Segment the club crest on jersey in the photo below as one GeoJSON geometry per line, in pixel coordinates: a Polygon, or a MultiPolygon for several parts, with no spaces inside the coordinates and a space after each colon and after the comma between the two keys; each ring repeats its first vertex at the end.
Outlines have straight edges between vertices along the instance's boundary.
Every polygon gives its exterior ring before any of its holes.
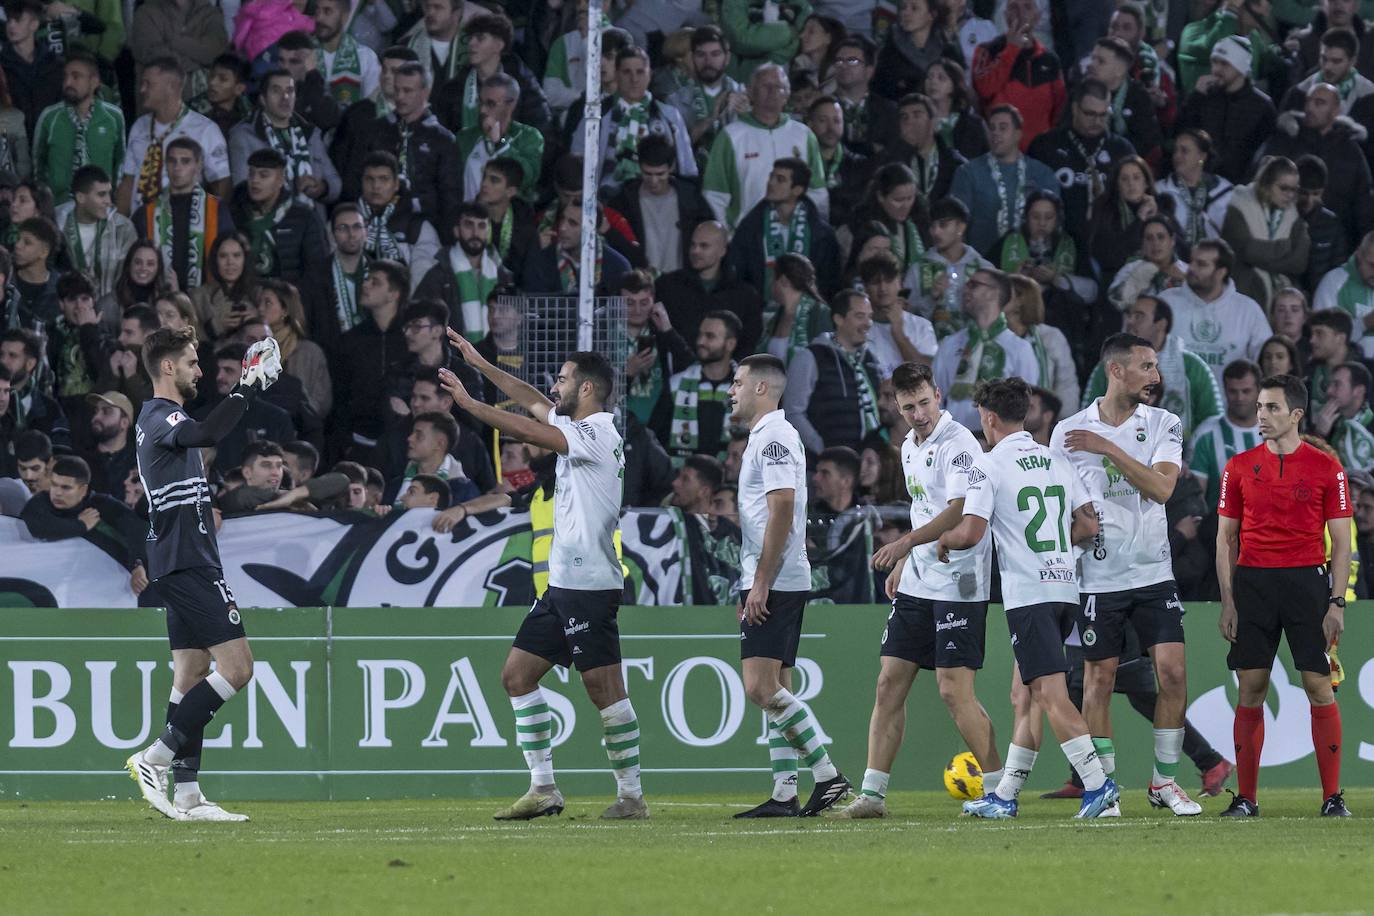
{"type": "Polygon", "coordinates": [[[1136,438],[1138,442],[1143,442],[1147,440],[1146,431],[1142,428],[1138,428],[1136,432],[1136,438]]]}
{"type": "Polygon", "coordinates": [[[762,456],[772,461],[782,461],[790,456],[790,452],[785,446],[780,443],[775,441],[768,444],[762,451],[762,456]]]}
{"type": "Polygon", "coordinates": [[[1097,641],[1097,636],[1094,629],[1091,626],[1084,629],[1081,639],[1084,646],[1092,647],[1097,641]]]}
{"type": "Polygon", "coordinates": [[[933,451],[928,453],[926,461],[926,466],[930,468],[933,464],[933,451]]]}

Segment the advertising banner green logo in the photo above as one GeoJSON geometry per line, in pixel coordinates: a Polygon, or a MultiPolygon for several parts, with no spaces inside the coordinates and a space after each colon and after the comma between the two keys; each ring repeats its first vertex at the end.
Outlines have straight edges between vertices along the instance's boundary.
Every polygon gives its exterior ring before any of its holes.
{"type": "MultiPolygon", "coordinates": [[[[254,682],[220,712],[207,732],[204,781],[215,798],[307,798],[518,795],[528,781],[499,672],[524,611],[512,609],[308,608],[243,612],[257,662],[254,682]]],[[[135,794],[121,765],[131,751],[150,742],[160,729],[172,677],[162,614],[147,610],[5,609],[0,617],[0,793],[11,798],[92,798],[135,794]]],[[[738,662],[738,629],[732,607],[625,607],[621,613],[625,677],[640,724],[646,792],[767,791],[770,781],[764,719],[746,700],[738,662]]],[[[815,709],[838,765],[852,776],[862,773],[886,607],[814,605],[808,609],[796,676],[796,692],[815,709]]],[[[574,673],[555,668],[544,684],[555,718],[554,759],[560,782],[569,793],[607,795],[614,791],[597,716],[574,673]]],[[[1353,606],[1341,651],[1347,678],[1338,695],[1345,726],[1343,785],[1374,785],[1374,638],[1358,624],[1367,606],[1353,606]]],[[[1189,607],[1190,721],[1228,757],[1236,682],[1225,668],[1225,645],[1215,631],[1215,605],[1189,607]]],[[[1274,671],[1261,780],[1263,785],[1316,785],[1306,700],[1285,653],[1274,671]]],[[[906,741],[893,773],[893,788],[937,788],[943,766],[962,746],[928,672],[920,674],[909,702],[906,741]]],[[[988,658],[977,685],[1004,747],[1010,732],[1010,649],[1001,611],[988,615],[988,658]]],[[[1151,727],[1119,697],[1113,711],[1120,774],[1128,786],[1143,786],[1152,762],[1151,727]]],[[[1043,755],[1031,785],[1058,785],[1068,766],[1050,752],[1043,755]]]]}

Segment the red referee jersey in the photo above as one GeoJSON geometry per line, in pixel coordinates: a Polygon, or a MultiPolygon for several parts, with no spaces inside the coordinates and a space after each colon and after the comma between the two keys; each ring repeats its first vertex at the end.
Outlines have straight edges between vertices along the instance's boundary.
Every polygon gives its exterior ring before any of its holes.
{"type": "Polygon", "coordinates": [[[1221,480],[1218,515],[1240,521],[1238,566],[1281,568],[1322,565],[1327,563],[1324,536],[1326,522],[1331,519],[1351,517],[1353,510],[1342,464],[1305,442],[1287,456],[1275,454],[1264,444],[1238,454],[1228,461],[1221,480]]]}

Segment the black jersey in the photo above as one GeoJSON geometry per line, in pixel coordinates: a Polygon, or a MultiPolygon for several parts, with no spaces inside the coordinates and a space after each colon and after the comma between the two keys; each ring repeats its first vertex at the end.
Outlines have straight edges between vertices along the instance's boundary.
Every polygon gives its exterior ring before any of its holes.
{"type": "Polygon", "coordinates": [[[179,441],[178,426],[198,426],[185,412],[183,407],[167,399],[153,398],[144,402],[135,427],[139,473],[149,501],[149,529],[147,537],[148,576],[155,580],[173,571],[199,567],[221,567],[221,562],[215,534],[210,492],[199,447],[179,441]]]}

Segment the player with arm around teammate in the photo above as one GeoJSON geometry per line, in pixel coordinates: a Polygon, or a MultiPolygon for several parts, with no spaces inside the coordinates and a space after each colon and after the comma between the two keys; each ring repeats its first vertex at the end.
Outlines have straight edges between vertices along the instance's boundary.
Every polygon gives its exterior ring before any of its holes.
{"type": "MultiPolygon", "coordinates": [[[[990,451],[978,457],[968,472],[962,521],[939,538],[940,560],[947,561],[951,551],[972,548],[991,530],[996,545],[1007,621],[1017,667],[1035,705],[1044,710],[1067,758],[1083,780],[1085,790],[1078,818],[1100,817],[1120,797],[1116,784],[1104,773],[1084,719],[1068,697],[1063,641],[1070,631],[1077,608],[1078,591],[1072,545],[1092,538],[1099,528],[1086,489],[1067,457],[1035,442],[1023,428],[1031,391],[1023,380],[1012,378],[980,383],[973,396],[990,451]]],[[[964,803],[964,812],[983,818],[1007,818],[1017,816],[1016,794],[1030,771],[1037,749],[1017,745],[1015,734],[999,785],[979,799],[964,803]]]]}
{"type": "Polygon", "coordinates": [[[224,576],[216,540],[211,498],[200,449],[213,446],[233,430],[247,409],[249,400],[272,384],[281,373],[279,349],[271,337],[253,345],[245,356],[239,384],[202,422],[190,419],[184,405],[196,396],[196,383],[201,376],[194,330],[165,328],[147,335],[141,357],[153,383],[153,397],[143,403],[135,430],[139,474],[149,502],[148,571],[155,600],[165,605],[174,679],[164,732],[151,746],[127,759],[126,767],[149,805],[175,820],[246,821],[248,816],[231,813],[203,797],[198,782],[204,728],[219,708],[247,685],[253,675],[253,658],[238,608],[224,576]],[[174,802],[166,798],[169,769],[175,780],[174,802]]]}
{"type": "Polygon", "coordinates": [[[978,761],[987,785],[997,785],[1002,767],[992,723],[974,692],[974,677],[983,664],[991,566],[991,537],[985,536],[969,549],[952,553],[949,563],[938,563],[936,540],[962,521],[967,473],[982,450],[971,432],[940,407],[941,395],[928,366],[908,362],[897,367],[892,376],[898,410],[911,428],[901,447],[904,476],[911,501],[911,531],[874,554],[873,568],[888,571],[887,592],[893,604],[882,638],[879,676],[869,730],[868,763],[860,796],[837,816],[848,818],[885,817],[885,799],[890,771],[904,736],[907,697],[920,669],[934,669],[938,690],[962,736],[978,761]]]}
{"type": "Polygon", "coordinates": [[[798,650],[804,610],[811,586],[811,569],[805,550],[807,491],[805,455],[800,437],[779,406],[787,378],[782,361],[769,354],[757,354],[741,360],[730,389],[731,421],[749,429],[749,438],[741,460],[737,495],[742,538],[739,606],[741,661],[746,696],[767,715],[775,789],[771,799],[735,817],[815,816],[832,806],[850,790],[850,784],[831,762],[815,715],[790,692],[790,681],[798,650]],[[798,759],[811,769],[816,783],[807,805],[798,808],[795,777],[798,759]]]}
{"type": "Polygon", "coordinates": [[[1050,446],[1067,454],[1093,497],[1100,530],[1082,556],[1078,629],[1085,660],[1083,711],[1105,772],[1111,775],[1116,767],[1110,713],[1118,663],[1125,646],[1127,625],[1133,626],[1154,663],[1159,692],[1154,715],[1154,768],[1147,797],[1151,806],[1170,809],[1176,816],[1196,816],[1203,810],[1174,781],[1183,747],[1187,691],[1182,603],[1173,576],[1165,503],[1173,493],[1182,463],[1183,436],[1181,419],[1168,411],[1146,404],[1160,380],[1157,355],[1149,340],[1121,332],[1106,339],[1100,355],[1107,379],[1107,393],[1055,427],[1050,446]]]}
{"type": "Polygon", "coordinates": [[[617,616],[623,590],[623,576],[615,548],[623,488],[624,457],[622,440],[608,409],[615,375],[606,357],[594,352],[572,352],[560,369],[553,387],[554,401],[486,360],[465,337],[450,329],[450,340],[465,360],[532,416],[526,417],[497,409],[472,396],[452,372],[440,369],[440,383],[457,405],[479,421],[517,439],[558,453],[554,497],[554,531],[549,562],[549,586],[522,622],[502,671],[502,681],[513,706],[519,740],[531,777],[530,789],[515,803],[494,815],[497,820],[525,820],[562,813],[565,801],[554,780],[551,742],[554,723],[538,682],[556,665],[577,668],[590,699],[600,711],[607,754],[617,783],[617,800],[600,815],[605,819],[645,819],[650,815],[640,784],[639,725],[624,684],[617,616]]]}

